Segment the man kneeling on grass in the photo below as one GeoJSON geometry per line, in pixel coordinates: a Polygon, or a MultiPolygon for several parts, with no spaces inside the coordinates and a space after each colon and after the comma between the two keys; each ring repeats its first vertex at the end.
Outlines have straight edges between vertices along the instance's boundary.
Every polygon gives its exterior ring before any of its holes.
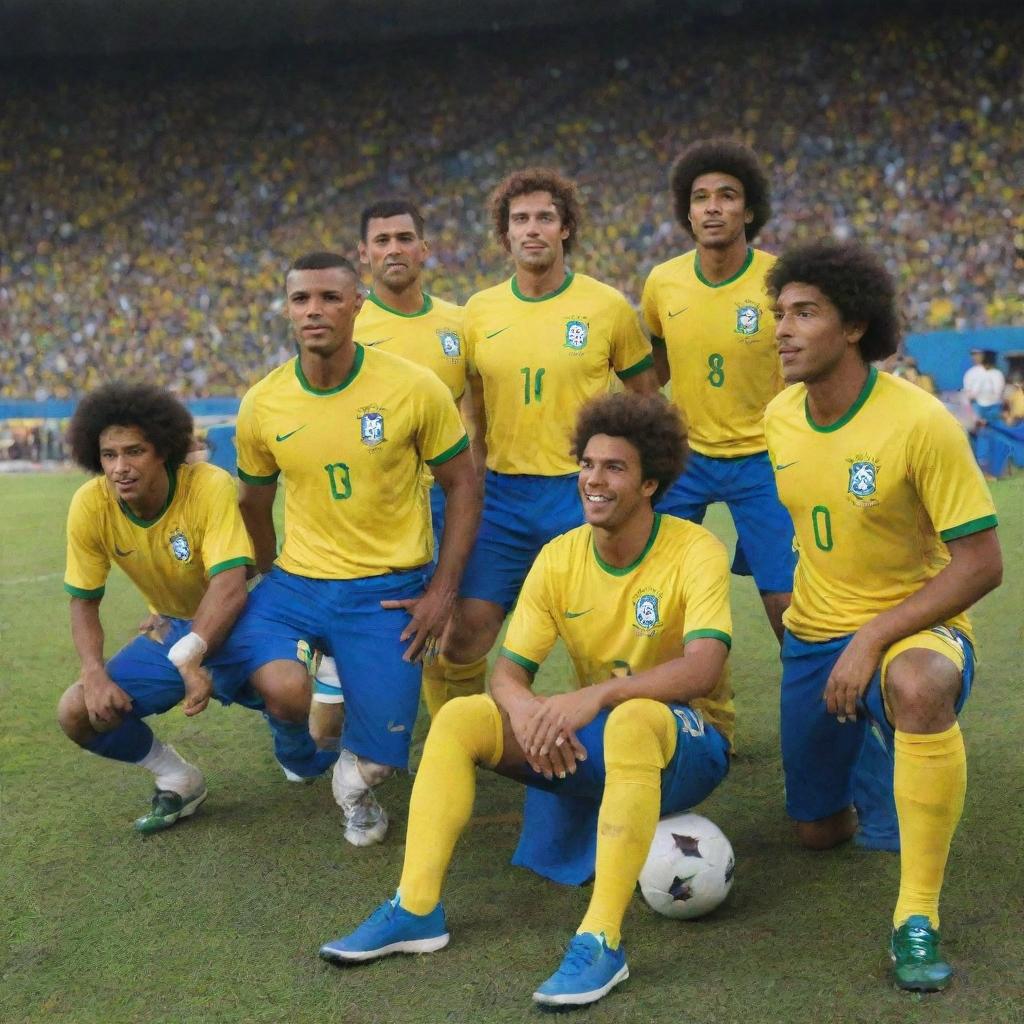
{"type": "Polygon", "coordinates": [[[443,707],[433,722],[412,793],[404,867],[398,891],[352,933],[321,946],[321,956],[335,962],[359,962],[397,952],[420,953],[440,950],[450,940],[439,892],[457,839],[470,819],[478,764],[530,786],[517,862],[565,883],[595,879],[590,905],[558,970],[533,993],[538,1004],[571,1006],[595,1002],[629,975],[619,930],[660,817],[700,803],[727,774],[734,717],[726,661],[731,641],[728,558],[723,545],[701,526],[653,511],[653,504],[681,472],[687,455],[685,434],[677,412],[659,397],[624,393],[597,398],[581,411],[573,439],[586,524],[545,545],[528,575],[491,680],[491,694],[456,698],[443,707]],[[531,692],[534,673],[561,636],[576,669],[577,690],[544,698],[531,692]]]}

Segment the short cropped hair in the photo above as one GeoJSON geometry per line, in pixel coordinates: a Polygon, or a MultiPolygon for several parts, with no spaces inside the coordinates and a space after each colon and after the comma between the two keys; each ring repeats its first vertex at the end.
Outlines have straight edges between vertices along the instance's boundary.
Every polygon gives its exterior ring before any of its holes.
{"type": "Polygon", "coordinates": [[[651,499],[654,504],[683,472],[689,453],[685,426],[677,409],[658,394],[642,395],[625,391],[601,396],[588,402],[579,413],[572,441],[572,454],[577,460],[581,459],[591,437],[600,434],[624,438],[639,452],[643,480],[657,480],[658,486],[651,499]]]}
{"type": "Polygon", "coordinates": [[[167,391],[154,385],[119,381],[104,385],[87,394],[77,406],[69,424],[68,440],[73,460],[83,469],[97,474],[103,472],[99,442],[102,432],[112,426],[139,428],[169,468],[174,469],[183,463],[190,449],[193,435],[193,417],[183,403],[167,391]]]}
{"type": "Polygon", "coordinates": [[[689,218],[691,195],[694,181],[702,175],[715,172],[728,174],[738,179],[743,184],[745,208],[753,212],[752,221],[744,226],[747,241],[753,240],[770,218],[771,210],[769,181],[756,154],[746,145],[727,139],[700,140],[688,147],[676,160],[671,168],[669,181],[678,222],[691,236],[695,237],[689,218]]]}
{"type": "Polygon", "coordinates": [[[367,240],[368,223],[372,219],[383,219],[405,215],[411,216],[417,235],[422,239],[424,232],[424,219],[418,206],[410,200],[396,197],[389,197],[375,202],[363,208],[360,219],[360,237],[363,241],[367,240]]]}
{"type": "Polygon", "coordinates": [[[574,181],[552,169],[543,167],[530,167],[510,174],[494,188],[489,199],[489,206],[497,239],[502,246],[508,248],[509,211],[511,199],[537,192],[549,192],[560,216],[562,227],[568,228],[568,235],[563,244],[565,254],[571,253],[582,217],[578,188],[574,181]]]}
{"type": "Polygon", "coordinates": [[[295,259],[286,271],[285,280],[293,271],[330,269],[339,268],[350,273],[358,284],[360,277],[358,272],[350,260],[341,254],[323,251],[317,251],[304,254],[295,259]]]}
{"type": "Polygon", "coordinates": [[[781,254],[765,278],[767,290],[775,301],[787,283],[800,283],[816,287],[835,305],[844,324],[865,323],[867,327],[858,344],[862,358],[867,363],[887,358],[898,350],[901,334],[894,281],[880,259],[865,246],[855,241],[842,242],[826,239],[792,246],[781,254]]]}

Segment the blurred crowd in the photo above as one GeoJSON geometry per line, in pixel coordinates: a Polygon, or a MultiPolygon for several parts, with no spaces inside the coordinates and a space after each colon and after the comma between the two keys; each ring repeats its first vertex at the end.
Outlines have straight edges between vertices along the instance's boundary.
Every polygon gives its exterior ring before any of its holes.
{"type": "Polygon", "coordinates": [[[351,59],[323,51],[42,67],[0,73],[0,397],[67,398],[112,377],[141,376],[172,387],[185,397],[236,394],[291,352],[281,304],[284,267],[303,250],[330,248],[354,254],[361,205],[384,194],[407,194],[423,203],[432,247],[428,284],[437,294],[460,301],[509,272],[485,212],[487,191],[509,170],[528,163],[549,163],[577,177],[583,190],[586,217],[573,267],[615,284],[636,302],[650,267],[691,245],[673,217],[666,176],[673,157],[694,138],[728,134],[754,145],[771,173],[775,212],[757,244],[773,251],[793,240],[823,233],[861,237],[877,247],[898,277],[908,330],[1024,323],[1024,52],[1024,11],[989,20],[975,16],[770,25],[731,20],[607,33],[548,30],[517,38],[432,39],[416,46],[375,43],[351,59]]]}

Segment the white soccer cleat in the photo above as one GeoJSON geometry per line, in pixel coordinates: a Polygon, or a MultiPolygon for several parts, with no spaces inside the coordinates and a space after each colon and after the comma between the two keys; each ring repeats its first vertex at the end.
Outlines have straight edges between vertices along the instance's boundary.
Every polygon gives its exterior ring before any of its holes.
{"type": "Polygon", "coordinates": [[[371,788],[361,772],[356,754],[343,748],[334,767],[332,778],[332,791],[335,799],[342,811],[345,823],[344,839],[353,845],[362,847],[380,843],[386,835],[389,822],[387,814],[377,801],[371,788]]]}

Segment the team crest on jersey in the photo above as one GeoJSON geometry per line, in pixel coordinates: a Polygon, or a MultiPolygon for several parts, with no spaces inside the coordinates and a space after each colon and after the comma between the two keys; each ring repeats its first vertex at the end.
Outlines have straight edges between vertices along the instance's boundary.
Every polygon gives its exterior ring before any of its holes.
{"type": "Polygon", "coordinates": [[[873,496],[876,494],[879,465],[877,461],[869,455],[860,453],[847,460],[849,464],[849,470],[848,493],[853,504],[862,508],[875,507],[879,501],[873,496]]]}
{"type": "Polygon", "coordinates": [[[374,448],[386,440],[384,433],[385,428],[383,410],[375,406],[369,406],[359,410],[360,432],[360,441],[369,448],[374,448]]]}
{"type": "Polygon", "coordinates": [[[461,356],[461,339],[456,331],[449,329],[438,329],[437,333],[443,353],[448,358],[457,358],[461,356]]]}
{"type": "Polygon", "coordinates": [[[653,636],[655,632],[662,624],[660,617],[660,606],[661,592],[656,590],[643,590],[633,594],[634,619],[638,635],[653,636]]]}
{"type": "Polygon", "coordinates": [[[749,337],[757,334],[760,330],[762,311],[759,305],[748,302],[737,307],[735,333],[749,337]]]}
{"type": "Polygon", "coordinates": [[[565,342],[564,347],[575,351],[579,351],[586,347],[589,334],[589,328],[587,323],[581,319],[571,319],[566,322],[565,342]]]}
{"type": "Polygon", "coordinates": [[[177,560],[181,562],[186,563],[191,560],[192,554],[188,539],[180,529],[171,534],[169,541],[172,553],[177,560]]]}

